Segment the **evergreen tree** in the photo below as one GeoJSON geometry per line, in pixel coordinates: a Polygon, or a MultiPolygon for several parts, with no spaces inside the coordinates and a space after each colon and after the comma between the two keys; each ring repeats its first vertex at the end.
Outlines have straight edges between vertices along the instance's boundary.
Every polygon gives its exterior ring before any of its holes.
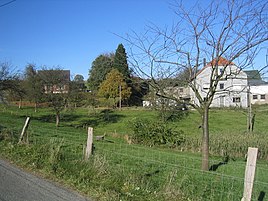
{"type": "Polygon", "coordinates": [[[115,56],[114,57],[113,68],[117,69],[119,72],[123,74],[124,78],[128,81],[128,80],[130,77],[130,72],[127,61],[127,55],[124,46],[121,44],[119,44],[116,50],[115,56]]]}

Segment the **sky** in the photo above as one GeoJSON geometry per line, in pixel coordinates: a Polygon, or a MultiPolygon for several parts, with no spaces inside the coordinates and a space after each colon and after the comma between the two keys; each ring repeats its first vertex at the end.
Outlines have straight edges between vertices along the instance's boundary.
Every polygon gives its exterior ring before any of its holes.
{"type": "Polygon", "coordinates": [[[23,71],[28,63],[34,63],[39,68],[44,65],[49,68],[58,66],[64,69],[69,69],[73,77],[77,74],[82,74],[86,80],[88,77],[88,72],[92,63],[100,54],[114,52],[119,44],[125,41],[117,35],[123,36],[132,31],[139,32],[143,30],[147,24],[152,23],[163,26],[174,19],[169,0],[14,0],[0,0],[0,25],[1,29],[0,40],[0,62],[8,62],[18,70],[23,71]]]}
{"type": "MultiPolygon", "coordinates": [[[[92,63],[100,54],[114,52],[121,42],[124,46],[125,41],[120,37],[132,32],[143,33],[148,24],[152,23],[160,27],[170,26],[176,18],[171,5],[174,0],[0,0],[0,26],[1,30],[0,39],[0,62],[8,62],[17,70],[23,71],[26,65],[30,63],[36,64],[37,68],[44,66],[50,68],[58,66],[63,69],[70,70],[73,78],[77,74],[82,74],[86,80],[88,77],[88,73],[92,63]]],[[[187,4],[197,2],[194,0],[186,0],[187,4]]],[[[262,54],[259,60],[265,61],[262,54]]],[[[207,0],[199,1],[205,4],[207,0]]]]}

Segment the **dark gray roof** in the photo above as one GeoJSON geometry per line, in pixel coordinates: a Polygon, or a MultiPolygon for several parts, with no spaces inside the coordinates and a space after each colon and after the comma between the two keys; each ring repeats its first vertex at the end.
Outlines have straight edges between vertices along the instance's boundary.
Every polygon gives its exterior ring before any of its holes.
{"type": "Polygon", "coordinates": [[[254,86],[259,85],[268,84],[264,81],[263,81],[258,70],[247,70],[249,71],[244,71],[247,75],[248,83],[250,86],[254,86]]]}
{"type": "Polygon", "coordinates": [[[243,71],[247,74],[248,78],[248,79],[255,80],[262,80],[262,79],[258,70],[249,70],[247,71],[243,71]]]}
{"type": "Polygon", "coordinates": [[[57,70],[39,70],[38,73],[41,79],[44,81],[52,83],[69,82],[70,80],[70,70],[61,70],[55,69],[57,70]]]}

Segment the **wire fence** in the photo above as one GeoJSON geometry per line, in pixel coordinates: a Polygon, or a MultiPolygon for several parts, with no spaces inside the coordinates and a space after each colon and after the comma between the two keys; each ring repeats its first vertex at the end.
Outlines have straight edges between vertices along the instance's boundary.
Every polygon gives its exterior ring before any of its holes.
{"type": "MultiPolygon", "coordinates": [[[[200,170],[201,164],[201,157],[191,156],[185,153],[146,148],[135,145],[119,144],[111,144],[103,142],[104,143],[97,143],[96,146],[99,150],[102,153],[112,160],[111,162],[117,161],[114,158],[120,159],[120,167],[127,169],[131,169],[135,166],[135,171],[139,171],[142,175],[156,177],[163,177],[158,181],[164,181],[170,173],[175,172],[172,179],[172,183],[187,192],[188,195],[193,195],[192,199],[199,200],[241,200],[243,194],[244,184],[244,175],[246,162],[241,160],[233,160],[224,163],[221,159],[210,160],[211,167],[210,168],[211,171],[204,171],[200,170]]],[[[257,165],[257,167],[252,200],[264,200],[264,196],[268,189],[268,172],[267,165],[262,163],[257,165]]]]}
{"type": "MultiPolygon", "coordinates": [[[[232,201],[241,200],[243,195],[246,160],[240,159],[230,159],[226,161],[221,157],[215,157],[210,160],[210,171],[203,171],[200,169],[201,165],[201,156],[199,155],[168,149],[147,147],[133,144],[128,144],[123,140],[114,140],[109,137],[100,141],[94,141],[94,154],[98,154],[104,156],[109,163],[111,168],[122,171],[131,178],[134,177],[144,182],[148,181],[148,185],[155,185],[159,189],[168,186],[176,192],[181,192],[192,200],[205,200],[232,201]]],[[[43,140],[48,138],[44,136],[49,134],[54,137],[64,138],[65,144],[65,148],[70,153],[69,160],[76,160],[82,158],[86,142],[86,133],[79,133],[56,129],[43,129],[32,127],[32,132],[40,135],[44,135],[43,140]]],[[[268,184],[268,164],[264,161],[259,161],[257,167],[253,193],[251,201],[267,200],[268,184]]],[[[131,187],[134,189],[140,189],[139,185],[131,187]]],[[[39,136],[36,143],[43,138],[39,136]]],[[[135,183],[132,178],[131,182],[135,183]]]]}
{"type": "MultiPolygon", "coordinates": [[[[126,184],[126,188],[132,189],[131,193],[142,190],[152,193],[159,191],[168,194],[171,194],[166,196],[177,196],[179,201],[181,197],[186,197],[190,200],[205,200],[228,201],[236,201],[242,199],[244,187],[244,177],[246,162],[244,159],[231,158],[227,160],[221,157],[213,157],[210,160],[210,171],[201,171],[201,154],[186,153],[179,150],[141,146],[142,145],[128,144],[123,137],[115,138],[109,136],[101,141],[94,140],[94,155],[101,155],[109,163],[109,167],[115,171],[122,171],[128,178],[126,184]]],[[[56,129],[43,127],[42,128],[33,123],[28,130],[30,141],[35,144],[44,144],[49,143],[51,138],[63,139],[67,160],[83,160],[87,134],[86,130],[81,130],[66,128],[60,128],[56,129]]],[[[256,173],[252,197],[251,201],[257,201],[268,200],[268,165],[266,160],[259,160],[257,163],[256,173]]],[[[14,127],[14,122],[4,122],[3,125],[15,128],[19,130],[22,126],[18,121],[14,127]]]]}

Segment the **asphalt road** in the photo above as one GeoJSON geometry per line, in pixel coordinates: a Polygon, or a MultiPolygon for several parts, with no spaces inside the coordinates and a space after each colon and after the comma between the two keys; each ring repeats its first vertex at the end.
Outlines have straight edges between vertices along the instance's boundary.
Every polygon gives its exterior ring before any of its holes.
{"type": "Polygon", "coordinates": [[[35,176],[31,174],[25,172],[2,160],[0,160],[0,201],[89,201],[89,200],[70,190],[63,188],[58,185],[35,176]]]}

